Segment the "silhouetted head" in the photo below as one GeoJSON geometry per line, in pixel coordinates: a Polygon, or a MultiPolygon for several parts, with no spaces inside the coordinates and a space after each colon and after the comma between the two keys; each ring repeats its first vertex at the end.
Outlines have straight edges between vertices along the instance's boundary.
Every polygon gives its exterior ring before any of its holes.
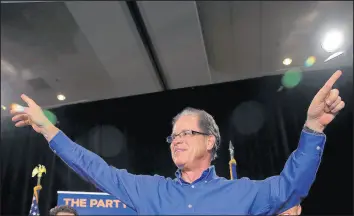
{"type": "Polygon", "coordinates": [[[78,216],[78,214],[76,210],[72,207],[64,205],[62,206],[57,206],[51,209],[49,213],[50,216],[78,216]]]}

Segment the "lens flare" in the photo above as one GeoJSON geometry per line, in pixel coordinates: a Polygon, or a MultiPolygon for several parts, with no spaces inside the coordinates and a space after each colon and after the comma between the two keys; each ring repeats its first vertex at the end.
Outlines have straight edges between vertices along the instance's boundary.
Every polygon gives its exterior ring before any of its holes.
{"type": "Polygon", "coordinates": [[[301,69],[297,68],[293,68],[285,72],[285,74],[283,76],[281,81],[283,86],[286,88],[292,88],[298,85],[300,82],[302,78],[302,73],[301,69]]]}
{"type": "Polygon", "coordinates": [[[51,123],[55,125],[57,123],[57,119],[56,115],[52,112],[48,110],[43,110],[44,115],[46,116],[51,123]]]}
{"type": "Polygon", "coordinates": [[[311,56],[309,57],[308,57],[304,64],[305,67],[310,67],[314,65],[316,61],[316,57],[315,56],[311,56]]]}

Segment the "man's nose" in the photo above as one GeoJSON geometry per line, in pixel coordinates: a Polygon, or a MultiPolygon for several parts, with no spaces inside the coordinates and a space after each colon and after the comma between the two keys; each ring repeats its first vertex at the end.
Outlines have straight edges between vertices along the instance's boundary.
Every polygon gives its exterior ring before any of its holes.
{"type": "Polygon", "coordinates": [[[178,136],[176,136],[173,141],[172,143],[174,146],[182,143],[182,139],[178,136]]]}

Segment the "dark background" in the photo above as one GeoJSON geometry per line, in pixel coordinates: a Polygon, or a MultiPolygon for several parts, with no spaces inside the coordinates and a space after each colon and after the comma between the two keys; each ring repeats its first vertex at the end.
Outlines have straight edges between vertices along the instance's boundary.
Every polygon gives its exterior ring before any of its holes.
{"type": "MultiPolygon", "coordinates": [[[[307,109],[314,95],[336,69],[332,70],[305,72],[301,83],[295,89],[278,91],[281,76],[273,76],[202,87],[189,88],[165,92],[68,106],[52,110],[60,121],[59,128],[75,141],[100,155],[110,164],[118,168],[125,168],[132,173],[145,174],[156,174],[172,177],[176,169],[170,157],[169,147],[165,140],[171,131],[171,118],[187,106],[204,109],[214,116],[221,130],[222,144],[218,159],[214,162],[218,175],[229,178],[228,162],[229,158],[228,143],[231,139],[235,147],[235,157],[238,163],[238,177],[246,176],[252,179],[263,179],[269,176],[278,174],[282,169],[288,156],[296,148],[300,132],[305,121],[307,109]],[[120,131],[123,136],[118,136],[120,131]]],[[[42,188],[39,206],[42,214],[47,214],[50,208],[56,206],[57,190],[82,191],[97,191],[93,186],[83,181],[74,173],[57,157],[51,152],[44,138],[28,128],[15,129],[9,118],[3,118],[1,124],[1,214],[28,214],[36,179],[31,177],[32,169],[39,164],[44,164],[48,170],[42,182],[42,188]]],[[[335,87],[339,89],[342,98],[346,103],[346,107],[326,130],[327,140],[321,166],[317,174],[317,178],[308,196],[302,204],[304,214],[352,214],[353,168],[353,68],[342,68],[344,73],[335,87]]]]}

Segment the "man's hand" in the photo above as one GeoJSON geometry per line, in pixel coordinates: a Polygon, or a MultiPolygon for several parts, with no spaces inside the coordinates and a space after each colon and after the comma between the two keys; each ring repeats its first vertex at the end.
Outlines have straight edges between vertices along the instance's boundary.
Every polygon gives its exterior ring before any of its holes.
{"type": "Polygon", "coordinates": [[[336,71],[314,97],[309,107],[307,115],[307,119],[305,125],[311,129],[318,132],[323,132],[324,128],[334,119],[336,114],[342,109],[344,108],[345,104],[341,99],[339,95],[339,91],[336,89],[332,89],[333,85],[338,79],[341,75],[343,73],[340,70],[336,71]]]}
{"type": "Polygon", "coordinates": [[[21,98],[27,103],[28,107],[24,107],[24,109],[20,111],[12,108],[10,111],[14,116],[12,119],[13,122],[16,122],[15,126],[18,127],[23,127],[29,125],[31,125],[34,130],[38,133],[42,133],[48,140],[48,137],[52,138],[58,131],[58,130],[48,119],[44,114],[42,110],[32,99],[27,96],[23,94],[22,93],[21,98]]]}

